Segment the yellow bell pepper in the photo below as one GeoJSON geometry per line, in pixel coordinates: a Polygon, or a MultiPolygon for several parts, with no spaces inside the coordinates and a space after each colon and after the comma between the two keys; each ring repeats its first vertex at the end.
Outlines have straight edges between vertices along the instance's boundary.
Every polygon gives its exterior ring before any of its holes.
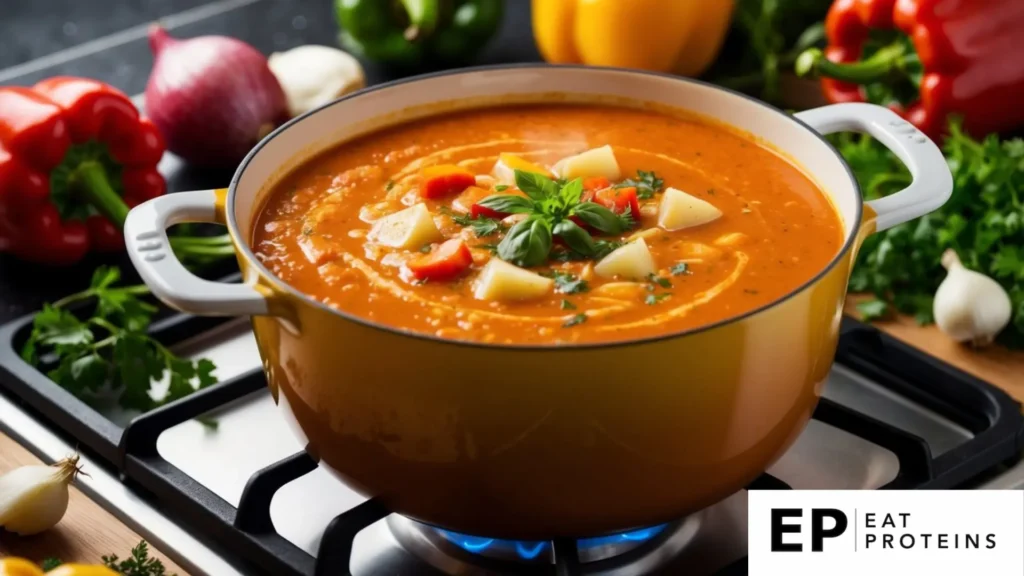
{"type": "Polygon", "coordinates": [[[19,558],[0,559],[0,576],[120,576],[117,572],[104,566],[97,565],[63,564],[45,573],[35,564],[27,560],[19,558]]]}
{"type": "Polygon", "coordinates": [[[550,63],[619,67],[669,72],[691,77],[702,74],[715,59],[727,33],[736,0],[532,0],[532,22],[535,40],[542,56],[550,63]]]}

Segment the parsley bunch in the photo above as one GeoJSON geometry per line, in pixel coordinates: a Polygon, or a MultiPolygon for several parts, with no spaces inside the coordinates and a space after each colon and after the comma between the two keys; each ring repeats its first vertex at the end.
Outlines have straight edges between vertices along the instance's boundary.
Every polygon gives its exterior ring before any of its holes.
{"type": "Polygon", "coordinates": [[[124,576],[166,576],[166,568],[159,559],[149,557],[148,543],[142,541],[131,550],[131,556],[123,560],[119,559],[117,555],[103,556],[102,560],[105,566],[124,576]]]}
{"type": "Polygon", "coordinates": [[[114,286],[120,279],[120,270],[110,267],[100,267],[95,271],[88,289],[47,305],[34,317],[32,331],[22,350],[22,357],[33,366],[57,365],[46,373],[52,380],[78,397],[87,400],[95,399],[108,389],[118,394],[118,402],[122,407],[144,412],[171,401],[176,400],[218,382],[213,374],[214,364],[205,358],[197,361],[180,358],[151,336],[146,331],[157,308],[140,298],[150,292],[146,286],[114,286]],[[169,387],[165,397],[155,400],[149,394],[152,382],[161,380],[169,378],[169,387]],[[71,312],[70,306],[89,300],[95,303],[90,315],[84,319],[71,312]]]}
{"type": "MultiPolygon", "coordinates": [[[[1013,307],[1012,322],[998,338],[1005,345],[1024,348],[1024,139],[1001,140],[994,134],[979,142],[963,132],[959,121],[952,121],[942,149],[955,179],[952,198],[937,211],[867,238],[859,254],[850,282],[850,291],[873,293],[875,298],[859,304],[859,311],[869,320],[890,315],[894,310],[914,316],[921,324],[932,323],[932,296],[947,273],[941,264],[941,255],[948,248],[954,249],[965,266],[994,278],[1008,291],[1013,307]]],[[[854,171],[867,200],[881,197],[905,187],[912,180],[900,161],[877,142],[867,136],[843,134],[831,137],[854,171]]]]}
{"type": "Polygon", "coordinates": [[[571,218],[576,218],[590,227],[605,234],[620,234],[633,227],[634,222],[628,209],[621,215],[594,202],[581,202],[583,191],[582,178],[569,181],[556,181],[539,174],[514,170],[517,187],[527,196],[509,195],[497,195],[484,198],[479,204],[496,211],[511,214],[522,213],[528,216],[512,227],[497,246],[497,255],[503,260],[527,267],[543,264],[550,254],[554,236],[559,236],[572,251],[585,257],[600,257],[607,253],[609,245],[597,241],[571,218]]]}

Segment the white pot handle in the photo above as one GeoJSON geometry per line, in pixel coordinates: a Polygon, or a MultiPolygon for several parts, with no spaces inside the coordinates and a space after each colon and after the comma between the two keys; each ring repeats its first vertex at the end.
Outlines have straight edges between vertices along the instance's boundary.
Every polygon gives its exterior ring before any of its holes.
{"type": "Polygon", "coordinates": [[[124,226],[124,234],[129,255],[136,269],[153,294],[168,305],[183,312],[204,315],[264,315],[268,313],[268,301],[253,285],[220,283],[203,279],[189,272],[176,257],[171,249],[166,230],[170,225],[186,222],[216,222],[217,193],[213,190],[166,194],[143,203],[130,210],[124,226]]]}
{"type": "Polygon", "coordinates": [[[924,215],[942,206],[951,197],[953,182],[950,170],[938,146],[911,124],[887,108],[865,103],[843,103],[812,109],[794,115],[820,133],[827,134],[843,131],[866,132],[878,140],[901,159],[911,173],[912,181],[908,187],[888,196],[867,202],[876,214],[876,231],[881,231],[924,215]]]}

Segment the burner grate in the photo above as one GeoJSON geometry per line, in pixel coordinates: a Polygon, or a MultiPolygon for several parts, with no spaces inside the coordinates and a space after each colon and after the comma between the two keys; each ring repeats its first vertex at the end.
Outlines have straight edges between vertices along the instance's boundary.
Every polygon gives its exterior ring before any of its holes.
{"type": "MultiPolygon", "coordinates": [[[[174,426],[264,389],[266,380],[258,370],[244,374],[135,418],[124,428],[107,419],[21,360],[17,351],[32,325],[28,316],[0,327],[0,392],[16,398],[121,473],[126,483],[152,497],[159,506],[207,537],[233,559],[248,558],[247,571],[278,576],[317,576],[348,574],[355,539],[360,532],[390,515],[390,510],[372,498],[334,518],[323,534],[316,559],[277,534],[270,519],[270,503],[278,489],[316,469],[316,463],[304,452],[295,453],[251,475],[237,509],[163,459],[155,447],[161,434],[174,426]]],[[[971,431],[974,437],[934,458],[924,439],[823,397],[813,417],[819,421],[869,441],[894,453],[899,461],[899,474],[882,489],[955,487],[1019,455],[1024,427],[1019,404],[1001,391],[853,319],[845,319],[836,362],[867,377],[887,389],[928,408],[971,431]]],[[[623,568],[659,542],[668,530],[624,554],[591,562],[581,562],[576,540],[558,540],[542,545],[553,552],[553,572],[559,576],[599,574],[623,568]]],[[[227,320],[168,313],[151,327],[155,338],[170,346],[218,326],[227,320]]],[[[748,490],[791,489],[785,482],[766,473],[749,485],[748,490]]],[[[746,573],[745,558],[721,572],[721,576],[746,573]]],[[[479,557],[471,560],[485,567],[491,559],[479,557]]]]}

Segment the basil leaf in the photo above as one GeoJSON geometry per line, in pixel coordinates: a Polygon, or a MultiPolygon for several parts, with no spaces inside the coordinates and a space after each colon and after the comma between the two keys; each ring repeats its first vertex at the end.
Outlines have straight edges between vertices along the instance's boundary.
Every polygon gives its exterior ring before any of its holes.
{"type": "Polygon", "coordinates": [[[552,245],[552,236],[550,227],[544,219],[536,216],[532,216],[514,225],[498,245],[498,255],[501,259],[521,266],[528,267],[540,265],[546,261],[552,245]]]}
{"type": "Polygon", "coordinates": [[[521,213],[529,213],[534,211],[534,202],[528,198],[516,195],[493,195],[483,199],[478,202],[479,205],[499,212],[508,214],[521,213]]]}
{"type": "Polygon", "coordinates": [[[574,222],[570,220],[562,220],[556,224],[553,230],[553,234],[561,238],[568,246],[573,251],[585,256],[591,256],[597,252],[595,243],[589,234],[574,222]]]}
{"type": "Polygon", "coordinates": [[[583,191],[582,178],[577,178],[561,187],[559,194],[565,206],[573,206],[579,203],[581,199],[583,191]]]}
{"type": "Polygon", "coordinates": [[[535,201],[540,201],[544,199],[557,196],[559,192],[559,186],[552,180],[540,174],[519,170],[514,170],[515,179],[517,187],[535,201]]]}
{"type": "Polygon", "coordinates": [[[622,215],[618,214],[603,206],[592,202],[586,202],[576,206],[572,213],[577,216],[588,225],[606,234],[620,234],[630,229],[633,224],[632,218],[627,216],[628,212],[622,215]]]}

